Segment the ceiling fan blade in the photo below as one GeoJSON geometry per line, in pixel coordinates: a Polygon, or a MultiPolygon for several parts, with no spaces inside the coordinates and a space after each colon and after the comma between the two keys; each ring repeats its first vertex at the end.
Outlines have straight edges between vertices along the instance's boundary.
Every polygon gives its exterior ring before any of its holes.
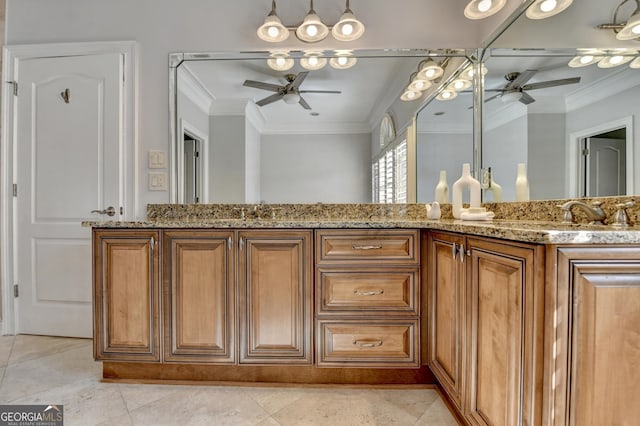
{"type": "Polygon", "coordinates": [[[502,93],[499,93],[484,100],[485,103],[497,98],[501,97],[502,95],[502,93]]]}
{"type": "Polygon", "coordinates": [[[513,81],[508,83],[505,87],[505,89],[510,89],[517,88],[521,86],[531,79],[538,71],[536,70],[525,70],[516,77],[513,81]]]}
{"type": "Polygon", "coordinates": [[[278,92],[283,89],[284,89],[284,86],[256,81],[250,80],[245,80],[243,84],[243,86],[251,87],[266,90],[277,92],[278,92]]]}
{"type": "Polygon", "coordinates": [[[298,73],[294,80],[291,83],[289,87],[292,88],[298,88],[306,78],[309,72],[307,71],[303,71],[299,73],[298,73]]]}
{"type": "Polygon", "coordinates": [[[521,92],[522,94],[522,95],[519,100],[522,103],[526,105],[530,104],[536,101],[535,100],[535,99],[525,92],[521,92]]]}
{"type": "Polygon", "coordinates": [[[340,94],[342,93],[341,91],[325,90],[300,90],[299,93],[325,93],[336,94],[340,94]]]}
{"type": "Polygon", "coordinates": [[[263,106],[277,101],[281,99],[282,99],[283,95],[279,93],[277,93],[262,99],[257,102],[256,101],[256,105],[261,106],[263,106]]]}
{"type": "Polygon", "coordinates": [[[311,110],[312,109],[308,103],[303,99],[305,98],[300,97],[299,103],[303,108],[307,110],[311,110]]]}
{"type": "Polygon", "coordinates": [[[573,77],[575,78],[570,78],[555,80],[545,81],[543,82],[533,83],[522,86],[522,90],[532,90],[545,88],[578,83],[581,81],[581,77],[573,77]]]}

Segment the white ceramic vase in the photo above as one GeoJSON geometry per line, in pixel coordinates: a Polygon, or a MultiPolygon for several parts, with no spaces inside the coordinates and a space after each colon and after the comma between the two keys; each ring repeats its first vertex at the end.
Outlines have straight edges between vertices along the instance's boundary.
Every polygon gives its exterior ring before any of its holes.
{"type": "Polygon", "coordinates": [[[453,184],[452,191],[452,212],[455,219],[460,219],[461,213],[465,210],[462,206],[462,193],[465,188],[469,188],[470,200],[470,208],[476,208],[480,207],[480,203],[481,187],[480,182],[471,176],[469,163],[463,163],[462,176],[453,184]]]}
{"type": "Polygon", "coordinates": [[[516,201],[529,201],[530,197],[529,190],[529,184],[527,176],[526,167],[526,163],[518,163],[517,168],[517,175],[515,185],[516,201]]]}

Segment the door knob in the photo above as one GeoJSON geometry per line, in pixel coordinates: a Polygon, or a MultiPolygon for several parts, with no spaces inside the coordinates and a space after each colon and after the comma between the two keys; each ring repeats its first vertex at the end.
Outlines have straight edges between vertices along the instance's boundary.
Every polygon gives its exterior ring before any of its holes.
{"type": "Polygon", "coordinates": [[[92,210],[91,213],[104,214],[108,215],[109,216],[114,216],[115,214],[115,208],[112,206],[110,206],[103,210],[92,210]]]}

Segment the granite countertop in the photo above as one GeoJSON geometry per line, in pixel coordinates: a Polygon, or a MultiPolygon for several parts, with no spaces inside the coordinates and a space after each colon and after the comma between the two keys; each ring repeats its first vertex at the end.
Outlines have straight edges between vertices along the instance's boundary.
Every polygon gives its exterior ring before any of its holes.
{"type": "Polygon", "coordinates": [[[171,229],[212,229],[216,228],[255,229],[281,228],[296,229],[321,229],[325,228],[348,229],[379,229],[408,228],[441,230],[525,242],[547,244],[640,244],[640,227],[636,226],[622,229],[609,226],[581,224],[565,225],[559,223],[523,220],[463,221],[450,219],[430,220],[362,219],[358,220],[338,219],[307,220],[267,219],[260,220],[250,219],[217,219],[208,221],[198,220],[151,221],[133,221],[125,222],[105,221],[86,222],[82,225],[97,228],[148,228],[171,229]]]}
{"type": "MultiPolygon", "coordinates": [[[[633,226],[626,228],[618,228],[608,225],[590,225],[579,210],[573,209],[577,224],[562,224],[562,210],[557,206],[567,200],[539,201],[483,204],[496,215],[492,221],[465,221],[453,219],[450,204],[441,205],[442,215],[440,220],[427,220],[425,204],[257,204],[148,204],[147,209],[147,219],[140,221],[85,221],[82,225],[95,228],[202,229],[224,228],[247,229],[265,229],[269,228],[308,229],[336,228],[341,229],[386,229],[399,228],[432,229],[525,242],[544,244],[640,244],[640,208],[637,204],[626,210],[633,226]]],[[[604,197],[597,199],[581,199],[586,202],[599,202],[610,219],[620,204],[634,199],[630,197],[604,197]]]]}

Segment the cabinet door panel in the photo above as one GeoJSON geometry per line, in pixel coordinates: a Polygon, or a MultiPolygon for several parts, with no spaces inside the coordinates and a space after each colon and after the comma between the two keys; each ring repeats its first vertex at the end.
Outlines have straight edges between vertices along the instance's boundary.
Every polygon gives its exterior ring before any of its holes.
{"type": "Polygon", "coordinates": [[[158,233],[146,231],[95,231],[94,236],[94,253],[97,257],[95,276],[95,290],[96,300],[94,312],[94,334],[94,354],[97,359],[105,359],[159,361],[159,328],[158,321],[159,307],[158,252],[155,248],[155,243],[158,239],[158,233]]]}
{"type": "Polygon", "coordinates": [[[240,306],[244,308],[241,321],[241,363],[311,363],[311,266],[309,248],[311,233],[304,231],[268,231],[240,232],[241,249],[240,278],[242,285],[240,306]]]}
{"type": "Polygon", "coordinates": [[[459,409],[462,409],[462,403],[464,384],[464,365],[463,348],[464,336],[463,332],[465,301],[465,292],[463,263],[456,255],[454,244],[458,247],[462,246],[464,240],[461,236],[453,234],[432,233],[429,240],[430,256],[428,290],[430,301],[430,326],[429,365],[442,386],[459,409]]]}
{"type": "Polygon", "coordinates": [[[233,258],[231,248],[233,232],[201,231],[196,232],[184,231],[167,231],[165,235],[166,329],[165,361],[224,362],[231,363],[235,361],[234,316],[235,299],[234,295],[233,258]]]}

